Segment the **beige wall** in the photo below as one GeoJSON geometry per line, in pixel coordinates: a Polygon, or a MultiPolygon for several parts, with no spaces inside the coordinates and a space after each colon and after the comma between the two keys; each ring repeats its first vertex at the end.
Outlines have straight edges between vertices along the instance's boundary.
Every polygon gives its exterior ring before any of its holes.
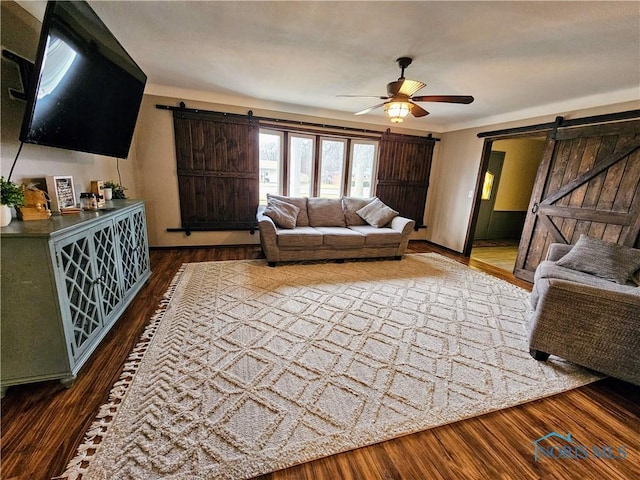
{"type": "Polygon", "coordinates": [[[458,252],[462,252],[470,219],[474,191],[479,169],[484,142],[484,139],[477,137],[478,133],[548,122],[553,122],[558,115],[568,119],[639,109],[639,102],[626,102],[601,107],[567,112],[552,111],[549,115],[513,122],[485,126],[443,133],[439,155],[434,160],[431,177],[431,186],[426,205],[425,222],[427,226],[426,239],[430,241],[458,252]]]}
{"type": "MultiPolygon", "coordinates": [[[[167,232],[167,228],[181,228],[172,111],[156,109],[156,104],[179,106],[180,99],[168,97],[145,95],[139,117],[135,135],[136,183],[139,187],[140,196],[146,201],[149,241],[151,246],[177,246],[255,244],[259,243],[259,235],[241,231],[209,232],[192,232],[189,237],[183,232],[167,232]]],[[[241,107],[194,101],[188,101],[186,107],[231,113],[246,114],[249,109],[241,107]]],[[[310,116],[286,114],[284,119],[326,124],[326,119],[310,116]]],[[[273,118],[283,118],[283,114],[275,111],[252,109],[254,115],[273,118]]],[[[372,128],[355,122],[332,121],[331,125],[372,128]]],[[[425,136],[428,132],[423,132],[394,128],[394,132],[425,136]]],[[[420,239],[424,232],[418,232],[415,237],[420,239]]]]}
{"type": "MultiPolygon", "coordinates": [[[[167,232],[166,228],[181,228],[180,210],[176,166],[175,146],[172,111],[156,109],[155,104],[178,105],[179,100],[145,95],[139,116],[136,132],[136,182],[140,188],[140,197],[146,201],[149,242],[150,246],[184,246],[230,244],[250,244],[258,242],[258,236],[243,232],[194,232],[189,236],[182,232],[167,232]]],[[[192,103],[188,106],[195,108],[206,108],[206,105],[192,103]]]]}
{"type": "MultiPolygon", "coordinates": [[[[77,152],[35,145],[25,144],[17,162],[11,179],[17,183],[26,182],[34,178],[40,178],[50,175],[73,175],[76,194],[89,190],[91,180],[111,180],[118,181],[117,167],[115,158],[77,152]]],[[[19,134],[26,103],[9,97],[8,88],[21,89],[20,79],[17,66],[13,63],[3,59],[1,63],[1,146],[0,153],[1,175],[7,178],[19,146],[19,134]]],[[[31,60],[35,58],[41,23],[14,2],[1,1],[1,41],[3,47],[31,60]]],[[[119,161],[122,183],[128,188],[127,195],[134,198],[139,194],[133,175],[133,165],[135,161],[132,148],[128,159],[119,161]]]]}
{"type": "Polygon", "coordinates": [[[523,139],[500,140],[493,143],[492,150],[505,152],[505,156],[500,181],[496,195],[494,210],[503,211],[526,211],[528,206],[538,167],[542,158],[545,143],[545,139],[523,139]]]}

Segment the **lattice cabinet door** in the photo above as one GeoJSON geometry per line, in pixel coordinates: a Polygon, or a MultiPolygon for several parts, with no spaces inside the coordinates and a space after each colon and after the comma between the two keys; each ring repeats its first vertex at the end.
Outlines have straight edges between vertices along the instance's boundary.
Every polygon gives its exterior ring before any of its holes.
{"type": "Polygon", "coordinates": [[[117,243],[115,232],[116,228],[113,222],[107,222],[95,230],[92,236],[95,255],[97,279],[101,293],[100,302],[105,323],[109,322],[117,308],[123,302],[123,290],[120,281],[120,263],[118,259],[117,243]]]}
{"type": "Polygon", "coordinates": [[[101,281],[94,262],[93,237],[90,232],[84,232],[56,242],[55,247],[58,270],[61,280],[58,286],[63,316],[69,315],[64,327],[67,332],[67,340],[70,344],[72,359],[77,359],[89,348],[93,345],[94,338],[100,335],[103,327],[100,299],[100,293],[98,285],[101,281]]]}
{"type": "Polygon", "coordinates": [[[133,219],[130,215],[118,217],[115,221],[120,252],[122,263],[122,284],[124,292],[128,291],[137,283],[138,275],[137,258],[133,219]]]}
{"type": "Polygon", "coordinates": [[[146,227],[146,220],[144,208],[141,208],[133,213],[133,225],[135,240],[137,259],[138,276],[140,277],[150,270],[150,266],[148,242],[146,227]]]}
{"type": "Polygon", "coordinates": [[[140,208],[132,213],[118,217],[115,221],[120,252],[122,260],[122,276],[124,295],[149,271],[150,266],[149,261],[148,244],[144,209],[140,208]]]}

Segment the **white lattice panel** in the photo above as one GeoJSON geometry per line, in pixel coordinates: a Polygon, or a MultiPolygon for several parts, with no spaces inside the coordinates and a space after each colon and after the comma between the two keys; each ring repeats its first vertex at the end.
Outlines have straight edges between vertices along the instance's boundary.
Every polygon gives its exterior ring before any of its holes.
{"type": "Polygon", "coordinates": [[[138,277],[138,273],[136,257],[136,247],[132,222],[131,217],[124,217],[116,221],[116,224],[122,260],[123,276],[123,286],[126,291],[135,284],[138,277]]]}
{"type": "Polygon", "coordinates": [[[82,237],[61,247],[59,251],[61,266],[63,271],[69,311],[71,318],[72,335],[74,355],[81,351],[84,344],[91,338],[92,334],[101,328],[101,318],[95,285],[95,274],[91,260],[90,243],[89,237],[82,237]]]}
{"type": "Polygon", "coordinates": [[[134,226],[134,230],[137,246],[138,272],[140,276],[150,268],[149,262],[146,229],[146,221],[144,211],[139,211],[134,213],[133,218],[134,226]]]}
{"type": "Polygon", "coordinates": [[[119,276],[117,258],[117,253],[114,232],[114,228],[112,224],[108,224],[103,228],[96,231],[94,235],[94,248],[95,252],[98,276],[102,295],[102,307],[104,316],[108,317],[114,309],[122,300],[123,295],[119,280],[119,276]]]}

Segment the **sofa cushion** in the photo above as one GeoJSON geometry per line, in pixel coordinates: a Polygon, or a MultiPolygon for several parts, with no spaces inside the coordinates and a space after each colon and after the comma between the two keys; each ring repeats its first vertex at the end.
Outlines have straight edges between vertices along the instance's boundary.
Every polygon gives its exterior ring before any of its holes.
{"type": "Polygon", "coordinates": [[[323,242],[323,234],[316,229],[311,227],[297,227],[294,229],[278,229],[277,234],[277,240],[278,246],[285,248],[290,247],[314,247],[321,246],[323,242]]]}
{"type": "Polygon", "coordinates": [[[307,204],[309,219],[309,225],[313,227],[346,227],[341,199],[335,199],[314,197],[309,199],[307,204]]]}
{"type": "Polygon", "coordinates": [[[399,245],[402,239],[402,235],[401,232],[388,228],[380,228],[369,225],[362,226],[351,226],[350,229],[365,235],[365,246],[399,245]]]}
{"type": "Polygon", "coordinates": [[[390,222],[394,218],[400,214],[386,205],[376,197],[375,199],[368,204],[357,211],[357,214],[369,224],[375,227],[382,227],[390,222]]]}
{"type": "Polygon", "coordinates": [[[368,225],[364,219],[357,214],[357,211],[364,207],[373,201],[375,198],[342,197],[342,202],[343,210],[346,223],[347,226],[358,225],[368,225]]]}
{"type": "Polygon", "coordinates": [[[293,204],[281,201],[274,198],[268,200],[268,206],[264,209],[263,214],[271,218],[278,227],[288,229],[292,229],[296,227],[296,222],[298,214],[300,210],[298,207],[293,204]]]}
{"type": "Polygon", "coordinates": [[[291,197],[271,194],[267,193],[267,200],[274,199],[282,201],[288,203],[292,204],[299,208],[299,212],[296,221],[296,227],[305,227],[309,226],[309,219],[307,211],[307,197],[291,197]]]}
{"type": "Polygon", "coordinates": [[[323,244],[329,246],[341,248],[350,248],[363,247],[365,244],[365,236],[357,231],[342,227],[316,227],[317,230],[323,234],[323,244]]]}
{"type": "Polygon", "coordinates": [[[640,250],[609,242],[582,234],[570,252],[557,261],[557,265],[593,275],[623,285],[633,280],[633,275],[640,267],[640,250]]]}

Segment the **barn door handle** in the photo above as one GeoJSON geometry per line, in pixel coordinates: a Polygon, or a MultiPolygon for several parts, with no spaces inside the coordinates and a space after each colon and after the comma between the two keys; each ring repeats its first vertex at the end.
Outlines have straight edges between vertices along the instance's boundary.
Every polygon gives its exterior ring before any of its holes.
{"type": "Polygon", "coordinates": [[[531,212],[532,214],[536,214],[538,210],[539,204],[538,206],[538,202],[534,203],[534,204],[531,210],[531,212]]]}

